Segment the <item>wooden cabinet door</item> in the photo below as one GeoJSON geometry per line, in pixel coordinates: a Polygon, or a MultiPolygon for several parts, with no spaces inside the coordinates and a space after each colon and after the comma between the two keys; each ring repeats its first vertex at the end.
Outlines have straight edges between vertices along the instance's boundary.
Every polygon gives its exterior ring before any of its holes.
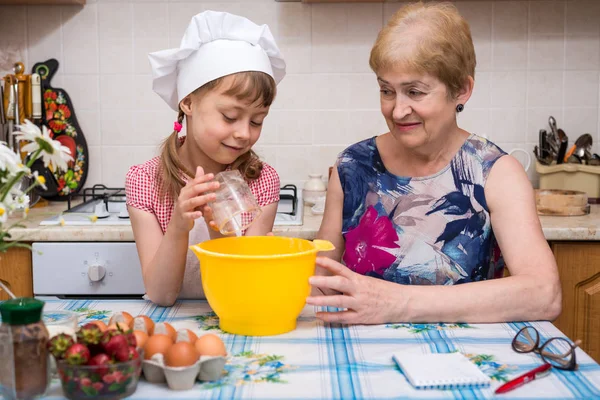
{"type": "MultiPolygon", "coordinates": [[[[24,248],[14,247],[8,249],[6,253],[0,253],[0,280],[18,297],[33,296],[32,275],[32,261],[31,250],[24,248]]],[[[0,289],[0,300],[6,300],[11,297],[0,289]]]]}
{"type": "Polygon", "coordinates": [[[582,339],[581,348],[600,363],[600,242],[553,242],[551,246],[557,262],[562,288],[562,313],[554,324],[572,340],[582,339]]]}

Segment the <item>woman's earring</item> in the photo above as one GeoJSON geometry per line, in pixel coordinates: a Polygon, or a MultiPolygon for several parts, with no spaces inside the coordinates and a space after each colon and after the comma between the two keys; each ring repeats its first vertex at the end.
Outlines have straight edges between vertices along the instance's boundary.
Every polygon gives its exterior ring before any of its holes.
{"type": "Polygon", "coordinates": [[[464,105],[462,104],[458,104],[456,107],[456,112],[459,113],[463,111],[464,109],[464,105]]]}

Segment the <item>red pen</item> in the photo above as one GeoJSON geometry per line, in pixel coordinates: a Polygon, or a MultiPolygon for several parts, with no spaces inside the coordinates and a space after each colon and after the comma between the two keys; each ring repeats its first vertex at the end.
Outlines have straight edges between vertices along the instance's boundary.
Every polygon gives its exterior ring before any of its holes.
{"type": "Polygon", "coordinates": [[[497,394],[504,393],[514,389],[526,383],[549,374],[551,366],[552,365],[548,363],[546,363],[532,370],[527,372],[508,382],[499,387],[495,392],[497,394]]]}

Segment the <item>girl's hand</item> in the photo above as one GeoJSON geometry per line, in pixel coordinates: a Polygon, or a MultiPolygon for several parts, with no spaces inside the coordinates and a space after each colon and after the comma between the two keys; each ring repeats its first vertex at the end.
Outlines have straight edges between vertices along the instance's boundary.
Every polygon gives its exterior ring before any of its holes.
{"type": "Polygon", "coordinates": [[[214,220],[213,215],[212,209],[209,205],[205,205],[202,210],[205,222],[206,222],[207,226],[216,232],[220,232],[218,227],[214,220]]]}
{"type": "Polygon", "coordinates": [[[203,215],[202,210],[208,202],[215,200],[216,196],[213,191],[219,188],[219,183],[213,180],[214,176],[212,173],[204,174],[202,167],[197,167],[194,179],[189,180],[185,186],[183,187],[175,204],[172,221],[176,228],[187,233],[193,228],[195,220],[203,215]]]}
{"type": "MultiPolygon", "coordinates": [[[[317,257],[317,265],[328,271],[332,276],[312,276],[309,280],[310,284],[316,288],[334,290],[341,293],[335,295],[311,296],[307,298],[307,304],[318,306],[325,306],[341,308],[346,310],[335,312],[318,312],[316,316],[325,322],[349,324],[379,324],[389,322],[388,317],[394,311],[389,289],[389,282],[355,273],[338,262],[326,257],[317,257]]],[[[400,285],[393,283],[397,286],[396,290],[400,289],[400,285]]]]}

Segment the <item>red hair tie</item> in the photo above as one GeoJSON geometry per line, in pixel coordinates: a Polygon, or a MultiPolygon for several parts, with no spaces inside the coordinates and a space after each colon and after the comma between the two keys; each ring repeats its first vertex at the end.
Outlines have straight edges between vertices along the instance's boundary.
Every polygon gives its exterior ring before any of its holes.
{"type": "Polygon", "coordinates": [[[178,133],[180,132],[182,128],[182,124],[177,121],[175,121],[174,124],[174,130],[178,132],[178,133]]]}

